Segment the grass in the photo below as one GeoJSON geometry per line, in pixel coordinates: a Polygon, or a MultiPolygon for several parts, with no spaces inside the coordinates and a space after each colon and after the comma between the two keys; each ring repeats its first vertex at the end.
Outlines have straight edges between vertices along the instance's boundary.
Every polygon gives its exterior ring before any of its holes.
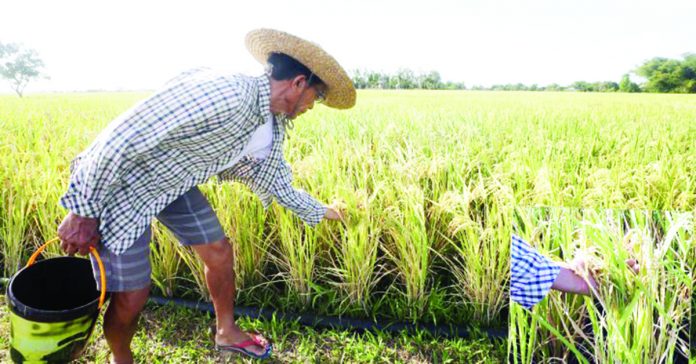
{"type": "MultiPolygon", "coordinates": [[[[398,335],[381,332],[358,333],[336,330],[320,330],[302,326],[296,323],[273,320],[254,320],[243,318],[238,321],[241,327],[248,330],[255,330],[265,333],[274,342],[274,354],[268,363],[501,363],[505,361],[505,344],[501,341],[482,338],[468,339],[448,339],[436,338],[425,332],[420,332],[410,335],[398,335]]],[[[145,363],[251,363],[252,361],[233,354],[218,353],[213,348],[211,342],[213,318],[208,314],[172,306],[159,306],[148,304],[140,320],[140,325],[132,345],[136,362],[145,363]]],[[[103,338],[100,319],[92,336],[92,342],[85,354],[77,363],[108,363],[108,346],[103,338]]],[[[9,332],[7,308],[4,295],[0,295],[0,331],[9,332]]],[[[8,362],[8,336],[3,334],[0,338],[0,362],[8,362]]]]}
{"type": "Polygon", "coordinates": [[[515,363],[551,362],[556,360],[605,363],[659,363],[672,362],[679,356],[688,357],[691,307],[693,243],[693,217],[691,213],[656,212],[633,210],[561,209],[538,208],[534,209],[521,209],[517,213],[516,232],[533,246],[558,261],[567,261],[584,254],[588,266],[576,272],[582,276],[593,275],[599,284],[595,298],[553,292],[529,312],[514,303],[511,308],[510,349],[517,354],[515,363]],[[624,262],[628,259],[637,259],[641,267],[638,275],[631,271],[624,262]]]}

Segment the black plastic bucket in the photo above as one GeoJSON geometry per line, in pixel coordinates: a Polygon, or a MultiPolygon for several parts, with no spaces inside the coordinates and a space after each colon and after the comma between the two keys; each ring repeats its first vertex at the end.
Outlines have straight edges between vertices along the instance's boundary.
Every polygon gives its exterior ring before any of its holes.
{"type": "Polygon", "coordinates": [[[16,273],[11,279],[7,288],[8,303],[10,310],[10,357],[16,363],[66,363],[81,355],[92,332],[104,300],[105,292],[98,291],[92,272],[90,260],[73,257],[60,257],[48,259],[32,264],[41,249],[32,258],[27,266],[16,273]]]}

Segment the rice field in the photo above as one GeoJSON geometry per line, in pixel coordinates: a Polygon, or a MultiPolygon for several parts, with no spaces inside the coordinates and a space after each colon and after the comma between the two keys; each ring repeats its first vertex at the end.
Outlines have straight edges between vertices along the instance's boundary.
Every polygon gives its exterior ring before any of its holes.
{"type": "MultiPolygon", "coordinates": [[[[318,106],[297,121],[286,143],[285,155],[293,168],[296,184],[325,202],[344,206],[349,215],[345,224],[326,222],[311,230],[278,205],[264,212],[259,201],[242,185],[210,182],[201,189],[210,198],[235,248],[239,303],[379,319],[445,323],[475,323],[483,327],[508,327],[509,244],[515,206],[554,206],[693,211],[696,204],[696,153],[692,147],[696,136],[696,97],[689,95],[482,92],[462,91],[360,91],[356,108],[341,112],[318,106]]],[[[13,274],[38,244],[56,235],[56,229],[65,213],[56,203],[68,183],[68,163],[114,117],[148,95],[141,93],[86,93],[0,97],[0,268],[4,277],[13,274]]],[[[154,287],[157,294],[196,299],[208,299],[201,263],[190,250],[180,248],[165,228],[155,226],[152,253],[154,287]]],[[[60,254],[57,246],[51,248],[49,254],[60,254]]]]}
{"type": "Polygon", "coordinates": [[[553,292],[529,311],[513,302],[510,313],[509,351],[515,363],[548,363],[552,362],[583,363],[686,363],[689,357],[689,339],[694,252],[693,229],[693,216],[691,212],[667,212],[634,210],[568,209],[560,208],[517,209],[514,223],[516,233],[545,255],[559,262],[582,258],[586,263],[574,270],[585,279],[591,274],[598,284],[594,297],[553,292]],[[633,272],[625,262],[629,259],[638,260],[640,267],[638,273],[633,272]]]}

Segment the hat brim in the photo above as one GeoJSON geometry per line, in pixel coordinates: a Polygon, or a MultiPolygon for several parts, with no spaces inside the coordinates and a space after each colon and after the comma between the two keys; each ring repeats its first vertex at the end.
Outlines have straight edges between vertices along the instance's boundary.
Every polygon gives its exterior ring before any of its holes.
{"type": "Polygon", "coordinates": [[[301,63],[320,78],[326,84],[327,88],[324,105],[338,109],[347,109],[353,107],[356,101],[356,92],[352,81],[345,71],[335,59],[316,44],[281,31],[270,29],[257,29],[248,33],[245,40],[246,46],[250,53],[262,64],[266,64],[270,53],[282,53],[292,57],[301,63]]]}

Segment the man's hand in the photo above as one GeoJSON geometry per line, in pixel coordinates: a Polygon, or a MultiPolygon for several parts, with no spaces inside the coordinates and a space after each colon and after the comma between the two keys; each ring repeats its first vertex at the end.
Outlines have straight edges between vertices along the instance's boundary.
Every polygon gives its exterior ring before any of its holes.
{"type": "Polygon", "coordinates": [[[72,255],[76,253],[83,255],[89,254],[89,247],[95,247],[101,238],[98,232],[98,219],[94,218],[83,217],[70,212],[65,218],[58,228],[58,235],[61,241],[61,247],[67,254],[72,255]]]}
{"type": "Polygon", "coordinates": [[[324,218],[328,220],[339,220],[343,221],[344,219],[343,213],[337,208],[331,207],[327,207],[326,212],[324,218]]]}
{"type": "MultiPolygon", "coordinates": [[[[561,268],[556,280],[552,283],[552,288],[561,291],[565,292],[581,294],[590,296],[598,290],[598,285],[592,271],[588,267],[587,257],[583,255],[577,257],[570,263],[561,263],[561,268]]],[[[639,262],[634,259],[628,259],[624,262],[633,273],[638,274],[640,270],[639,262]]]]}

